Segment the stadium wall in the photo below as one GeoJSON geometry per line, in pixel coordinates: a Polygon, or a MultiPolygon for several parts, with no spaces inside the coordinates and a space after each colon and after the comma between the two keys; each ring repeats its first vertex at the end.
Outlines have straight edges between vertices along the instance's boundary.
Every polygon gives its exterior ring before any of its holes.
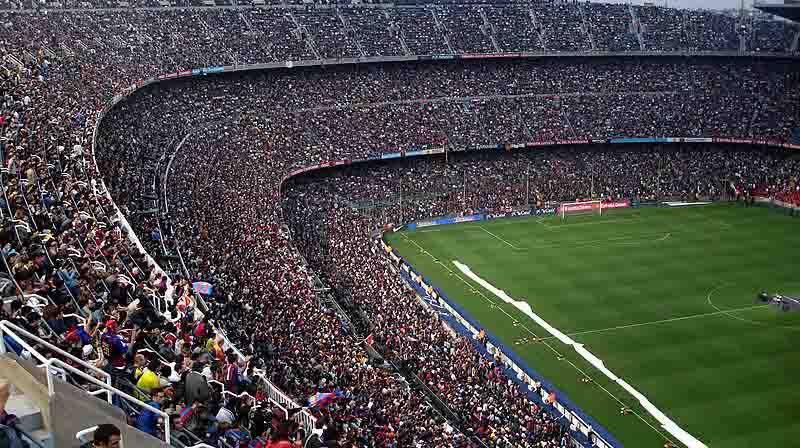
{"type": "Polygon", "coordinates": [[[800,205],[793,204],[792,202],[785,201],[778,198],[761,196],[754,196],[754,202],[759,205],[766,206],[771,206],[780,209],[784,211],[791,216],[796,216],[800,217],[800,205]]]}

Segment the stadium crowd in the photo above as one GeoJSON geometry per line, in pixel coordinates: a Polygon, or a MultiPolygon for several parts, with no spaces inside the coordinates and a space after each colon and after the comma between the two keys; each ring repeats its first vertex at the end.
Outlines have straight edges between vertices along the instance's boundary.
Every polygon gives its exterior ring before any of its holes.
{"type": "MultiPolygon", "coordinates": [[[[608,62],[572,64],[557,63],[499,62],[492,63],[432,64],[417,66],[351,67],[322,71],[306,70],[181,81],[168,88],[151,89],[112,111],[112,120],[128,130],[101,129],[100,140],[113,131],[117,137],[103,146],[112,148],[99,154],[101,164],[112,163],[101,170],[110,184],[123,184],[113,190],[123,206],[135,200],[152,183],[148,172],[128,183],[118,170],[131,169],[119,155],[140,147],[142,140],[158,142],[157,151],[145,152],[148,159],[157,160],[193,127],[219,121],[248,123],[254,131],[268,134],[264,145],[279,153],[274,163],[287,163],[289,169],[324,161],[356,158],[419,147],[449,145],[456,148],[565,139],[602,139],[618,136],[665,136],[698,137],[729,136],[786,141],[799,120],[798,83],[778,66],[758,64],[736,64],[722,65],[646,62],[627,64],[608,62]],[[155,120],[179,121],[174,127],[144,127],[116,116],[144,113],[155,120]],[[283,156],[284,151],[293,154],[296,147],[305,148],[305,160],[283,156]],[[190,108],[191,118],[179,119],[190,108]],[[245,96],[249,107],[240,106],[245,96]],[[119,138],[132,133],[134,139],[119,138]]],[[[150,163],[137,158],[136,164],[150,163]]]]}
{"type": "MultiPolygon", "coordinates": [[[[138,94],[112,111],[101,130],[98,158],[110,184],[134,185],[118,167],[130,161],[155,160],[164,152],[169,160],[174,142],[189,134],[175,151],[166,185],[170,213],[162,218],[171,223],[193,277],[213,282],[218,287],[210,304],[214,316],[222,316],[228,336],[247,351],[258,354],[256,364],[271,373],[270,380],[295,397],[319,390],[341,390],[351,404],[346,408],[330,407],[347,422],[365,416],[341,436],[347,441],[365,434],[383,434],[372,426],[400,412],[415,429],[402,428],[395,437],[422,441],[431,434],[446,434],[432,407],[401,408],[359,399],[351,378],[394,395],[407,393],[390,371],[373,367],[355,335],[373,334],[385,357],[399,365],[423,366],[423,381],[462,418],[469,432],[490,440],[541,440],[542,435],[558,444],[563,435],[547,416],[535,407],[507,428],[469,407],[492,399],[447,388],[446,375],[460,375],[432,367],[470,359],[481,372],[488,363],[469,348],[471,341],[454,341],[402,288],[384,260],[372,254],[368,232],[378,224],[481,209],[500,210],[526,204],[525,174],[530,172],[533,198],[540,202],[591,196],[586,169],[595,170],[594,191],[606,197],[719,197],[727,192],[725,181],[745,184],[776,181],[763,177],[779,166],[795,173],[797,167],[778,153],[688,148],[682,151],[649,149],[601,152],[550,151],[531,158],[520,154],[488,158],[476,155],[450,168],[420,160],[403,167],[403,181],[398,180],[397,167],[359,173],[357,181],[319,182],[320,188],[287,192],[289,205],[280,209],[278,186],[282,177],[292,170],[324,161],[368,157],[407,141],[423,146],[447,143],[442,135],[471,144],[529,137],[503,121],[494,122],[485,117],[504,117],[503,112],[474,114],[486,122],[455,121],[457,116],[440,112],[449,122],[424,128],[425,119],[438,110],[463,112],[481,102],[436,98],[422,105],[415,96],[434,92],[426,83],[443,85],[440,96],[508,92],[502,83],[490,82],[502,70],[483,67],[474,75],[468,65],[464,82],[451,81],[454,67],[427,67],[425,81],[411,83],[405,91],[381,88],[418,75],[403,69],[387,71],[366,89],[359,82],[348,93],[349,102],[331,108],[342,80],[341,71],[305,84],[303,78],[232,78],[225,82],[191,81],[172,88],[138,94]],[[337,302],[369,323],[343,321],[330,314],[331,308],[319,303],[320,298],[295,247],[299,247],[312,268],[334,292],[337,302]],[[319,107],[309,108],[294,97],[279,102],[271,98],[278,83],[292,84],[295,94],[309,87],[304,100],[319,107]],[[370,220],[351,211],[350,204],[384,203],[370,220]],[[408,182],[402,215],[398,215],[399,185],[408,182]],[[249,108],[240,108],[241,92],[248,92],[249,108]],[[383,119],[375,111],[399,109],[383,119]],[[129,138],[132,132],[144,133],[133,143],[129,138]],[[294,240],[282,223],[290,221],[294,240]],[[286,105],[286,109],[268,108],[271,103],[286,105]],[[511,428],[530,428],[523,436],[511,428]],[[253,312],[266,318],[252,322],[253,312]],[[319,368],[307,369],[309,358],[319,368]],[[421,358],[414,353],[437,354],[421,358]]],[[[667,67],[654,67],[665,90],[689,90],[683,79],[700,79],[706,72],[693,67],[691,77],[667,67]]],[[[138,195],[122,187],[114,196],[134,217],[138,195]]],[[[783,89],[780,79],[758,79],[750,88],[766,92],[783,89]]],[[[587,66],[584,85],[597,89],[606,87],[587,66]]],[[[560,114],[552,118],[558,137],[563,137],[566,127],[560,114]]],[[[628,135],[650,132],[630,117],[628,135]]],[[[719,89],[739,96],[738,84],[719,81],[719,89]]],[[[496,103],[520,103],[541,97],[496,98],[496,103]]],[[[485,385],[497,380],[488,374],[472,393],[494,389],[485,385]]],[[[514,387],[502,389],[506,401],[517,403],[514,387]]],[[[718,133],[737,135],[738,124],[728,123],[718,133]]],[[[657,81],[632,76],[633,87],[657,81]]],[[[735,72],[740,83],[754,67],[735,72]]],[[[565,102],[593,95],[589,92],[579,96],[565,96],[565,102]]],[[[526,94],[521,81],[512,94],[526,94]]],[[[608,136],[606,129],[598,128],[596,136],[608,136]]],[[[353,72],[355,79],[369,74],[353,72]]]]}
{"type": "MultiPolygon", "coordinates": [[[[1,243],[7,274],[0,274],[4,297],[20,296],[1,311],[5,318],[111,374],[116,384],[168,413],[188,442],[263,436],[279,447],[307,438],[289,415],[302,411],[264,405],[262,374],[304,406],[307,398],[321,392],[336,394],[331,403],[313,408],[319,418],[315,436],[328,446],[466,446],[478,440],[491,446],[571,446],[564,427],[501,376],[497,362],[480,356],[470,340],[454,338],[392,276],[386,261],[372,253],[368,233],[375,223],[337,202],[334,183],[292,191],[282,208],[279,181],[294,169],[326,161],[358,158],[419,147],[447,145],[455,149],[514,142],[621,135],[741,136],[785,140],[797,123],[797,86],[779,65],[764,63],[506,63],[441,64],[310,70],[184,81],[171,86],[146,88],[112,110],[99,131],[97,155],[91,146],[97,112],[112,95],[137,81],[162,72],[212,65],[383,54],[490,51],[494,48],[532,50],[636,49],[636,42],[618,24],[627,7],[562,5],[529,12],[518,6],[395,9],[292,10],[268,9],[4,13],[0,36],[4,60],[0,71],[3,183],[1,243]],[[455,428],[423,392],[409,387],[392,363],[413,371],[459,417],[455,428]],[[354,322],[336,313],[314,285],[311,271],[318,272],[347,309],[369,317],[354,322]],[[151,254],[171,272],[171,280],[132,242],[101,179],[151,254]],[[215,285],[206,307],[197,300],[192,284],[199,279],[215,285]],[[327,243],[320,245],[298,224],[304,220],[325,231],[327,243]],[[250,358],[226,350],[219,326],[250,358]],[[534,26],[518,35],[494,31],[497,27],[516,28],[530,20],[534,26]],[[372,333],[379,355],[365,348],[362,338],[372,333]]],[[[712,151],[702,169],[740,171],[742,182],[776,194],[796,193],[796,163],[744,152],[731,158],[712,151]]],[[[462,201],[475,208],[519,204],[520,188],[497,194],[497,186],[519,177],[520,155],[482,162],[461,160],[462,172],[482,179],[462,201]]],[[[535,176],[564,173],[553,186],[541,181],[537,193],[548,200],[586,192],[586,179],[569,181],[572,172],[591,162],[612,170],[621,155],[590,157],[555,153],[534,164],[535,176]]],[[[690,42],[675,43],[675,49],[734,49],[726,18],[698,16],[690,42]]],[[[596,187],[610,196],[652,193],[653,160],[641,160],[641,174],[596,179],[596,187]]],[[[670,15],[654,7],[653,20],[638,8],[644,44],[671,51],[675,29],[670,15]]],[[[340,194],[352,201],[382,200],[396,172],[374,173],[386,181],[356,193],[346,182],[340,194]]],[[[403,216],[425,216],[457,210],[458,206],[414,199],[403,216]]],[[[763,48],[788,49],[796,28],[771,26],[763,48]]],[[[131,423],[150,434],[161,435],[156,414],[131,410],[131,423]]],[[[685,158],[669,156],[661,169],[703,180],[685,158]]],[[[411,191],[451,191],[461,177],[443,170],[450,184],[409,184],[411,191]]],[[[659,184],[665,190],[719,193],[715,184],[659,184]]],[[[8,336],[4,342],[23,358],[33,354],[8,336]]],[[[414,161],[412,169],[436,175],[442,168],[414,161]]]]}
{"type": "Polygon", "coordinates": [[[320,260],[325,253],[316,235],[339,230],[336,224],[348,221],[336,218],[337,213],[358,213],[370,219],[360,229],[361,236],[386,224],[401,224],[439,216],[470,214],[474,212],[497,213],[571,201],[581,198],[600,198],[607,201],[630,199],[642,201],[711,199],[734,199],[738,195],[798,192],[799,161],[783,150],[766,149],[762,151],[722,144],[713,146],[692,144],[650,145],[595,146],[570,145],[545,151],[526,151],[510,153],[498,150],[479,152],[454,153],[446,162],[441,154],[435,158],[412,158],[401,161],[351,165],[338,168],[335,173],[323,172],[300,177],[296,187],[289,185],[284,198],[293,230],[301,239],[308,260],[319,260],[318,267],[341,266],[342,259],[336,263],[320,260]]]}
{"type": "Polygon", "coordinates": [[[149,75],[199,67],[322,59],[356,58],[382,56],[476,54],[500,52],[624,52],[637,51],[672,52],[747,51],[777,53],[797,53],[800,27],[789,22],[755,18],[743,21],[737,17],[707,11],[592,3],[543,3],[532,5],[508,4],[446,5],[424,7],[288,6],[272,8],[141,9],[57,10],[38,9],[24,13],[2,13],[5,34],[41,32],[23,46],[33,53],[40,47],[68,57],[93,58],[101,54],[123,59],[126,65],[141,65],[141,74],[149,75]]]}

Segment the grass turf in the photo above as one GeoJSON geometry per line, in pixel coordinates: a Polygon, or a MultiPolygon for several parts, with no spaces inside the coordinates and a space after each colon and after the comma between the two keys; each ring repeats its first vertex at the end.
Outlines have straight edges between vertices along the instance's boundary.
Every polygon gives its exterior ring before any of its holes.
{"type": "Polygon", "coordinates": [[[451,262],[457,260],[468,265],[476,274],[517,300],[526,300],[540,317],[577,341],[605,362],[608,368],[636,388],[678,425],[711,447],[791,446],[800,440],[800,312],[781,313],[771,306],[756,307],[756,294],[762,290],[800,297],[800,221],[766,208],[744,208],[727,204],[700,207],[612,210],[601,216],[593,215],[521,219],[471,223],[400,232],[386,236],[390,244],[415,267],[596,420],[628,447],[662,447],[665,437],[677,442],[625,391],[585,361],[573,349],[550,337],[543,342],[531,341],[531,332],[541,337],[550,336],[531,319],[464,276],[451,262]],[[637,415],[620,415],[621,402],[637,415]],[[586,374],[594,383],[580,382],[586,374]]]}

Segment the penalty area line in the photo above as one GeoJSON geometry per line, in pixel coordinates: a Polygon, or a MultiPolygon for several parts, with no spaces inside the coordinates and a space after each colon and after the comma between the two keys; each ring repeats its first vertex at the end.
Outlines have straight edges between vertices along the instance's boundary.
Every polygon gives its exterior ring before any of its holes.
{"type": "Polygon", "coordinates": [[[607,224],[624,223],[640,223],[644,222],[640,219],[620,218],[615,219],[601,220],[594,221],[576,222],[571,222],[555,224],[553,225],[541,222],[546,226],[552,230],[565,229],[572,227],[582,226],[599,225],[607,224]]]}
{"type": "Polygon", "coordinates": [[[522,249],[514,245],[502,238],[487,229],[483,226],[481,226],[483,225],[479,226],[482,230],[513,249],[521,250],[522,249]]]}
{"type": "MultiPolygon", "coordinates": [[[[727,286],[731,286],[732,284],[723,283],[709,290],[707,297],[707,303],[719,313],[736,320],[757,326],[782,328],[794,331],[800,330],[800,326],[782,325],[749,319],[734,315],[733,313],[744,309],[724,309],[713,303],[712,296],[719,290],[727,286]]],[[[756,307],[767,307],[771,304],[763,304],[756,307]]]]}

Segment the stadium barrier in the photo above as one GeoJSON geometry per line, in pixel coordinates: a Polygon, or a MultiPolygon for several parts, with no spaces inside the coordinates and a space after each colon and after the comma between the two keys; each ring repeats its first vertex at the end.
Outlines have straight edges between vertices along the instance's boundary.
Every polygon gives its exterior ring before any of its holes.
{"type": "Polygon", "coordinates": [[[793,216],[800,216],[800,204],[796,204],[771,197],[758,196],[754,196],[754,202],[759,205],[766,206],[770,206],[784,210],[788,215],[793,216]]]}
{"type": "Polygon", "coordinates": [[[608,209],[627,208],[631,207],[631,202],[626,199],[621,201],[609,201],[600,203],[600,202],[566,204],[558,207],[555,213],[560,213],[563,211],[567,213],[571,213],[599,209],[602,204],[602,209],[608,209]]]}
{"type": "Polygon", "coordinates": [[[536,211],[542,209],[534,209],[526,207],[521,209],[499,212],[486,213],[484,216],[486,221],[487,220],[508,219],[513,218],[525,217],[534,215],[536,211]]]}
{"type": "MultiPolygon", "coordinates": [[[[465,216],[445,216],[431,219],[423,220],[411,223],[405,225],[408,230],[415,230],[423,228],[444,225],[472,222],[526,217],[531,216],[537,216],[552,215],[556,213],[558,209],[554,207],[533,208],[525,207],[505,211],[486,213],[482,213],[465,216]]],[[[615,207],[608,208],[618,208],[623,205],[619,205],[615,207]]]]}
{"type": "MultiPolygon", "coordinates": [[[[173,304],[174,287],[171,279],[151,255],[146,250],[137,236],[135,231],[117,205],[113,199],[102,177],[98,175],[100,188],[93,186],[95,196],[102,196],[114,209],[115,217],[130,243],[137,248],[140,253],[144,254],[148,264],[157,272],[166,278],[166,290],[163,298],[155,294],[156,304],[156,308],[161,315],[167,310],[167,303],[173,304]]],[[[97,135],[103,118],[109,110],[126,96],[140,87],[133,85],[127,89],[131,89],[128,94],[115,96],[106,106],[95,115],[95,124],[92,130],[91,141],[91,154],[93,166],[98,167],[95,154],[97,141],[97,135]]],[[[140,84],[143,86],[152,82],[152,81],[140,84]]]]}
{"type": "Polygon", "coordinates": [[[434,285],[384,241],[381,235],[375,239],[376,243],[396,265],[397,271],[409,287],[414,291],[421,302],[430,308],[431,300],[447,312],[439,314],[440,318],[456,333],[467,338],[482,356],[492,362],[498,359],[503,363],[503,372],[520,390],[532,402],[546,409],[553,415],[561,415],[567,420],[571,436],[581,447],[618,448],[624,446],[597,422],[585,413],[565,395],[532,368],[513,351],[434,285]],[[478,340],[478,336],[482,331],[485,336],[485,343],[478,340]]]}
{"type": "Polygon", "coordinates": [[[407,227],[410,230],[415,230],[419,228],[431,227],[433,226],[455,224],[460,223],[480,221],[484,220],[484,215],[479,214],[465,216],[449,217],[419,221],[415,223],[408,224],[407,227]]]}

